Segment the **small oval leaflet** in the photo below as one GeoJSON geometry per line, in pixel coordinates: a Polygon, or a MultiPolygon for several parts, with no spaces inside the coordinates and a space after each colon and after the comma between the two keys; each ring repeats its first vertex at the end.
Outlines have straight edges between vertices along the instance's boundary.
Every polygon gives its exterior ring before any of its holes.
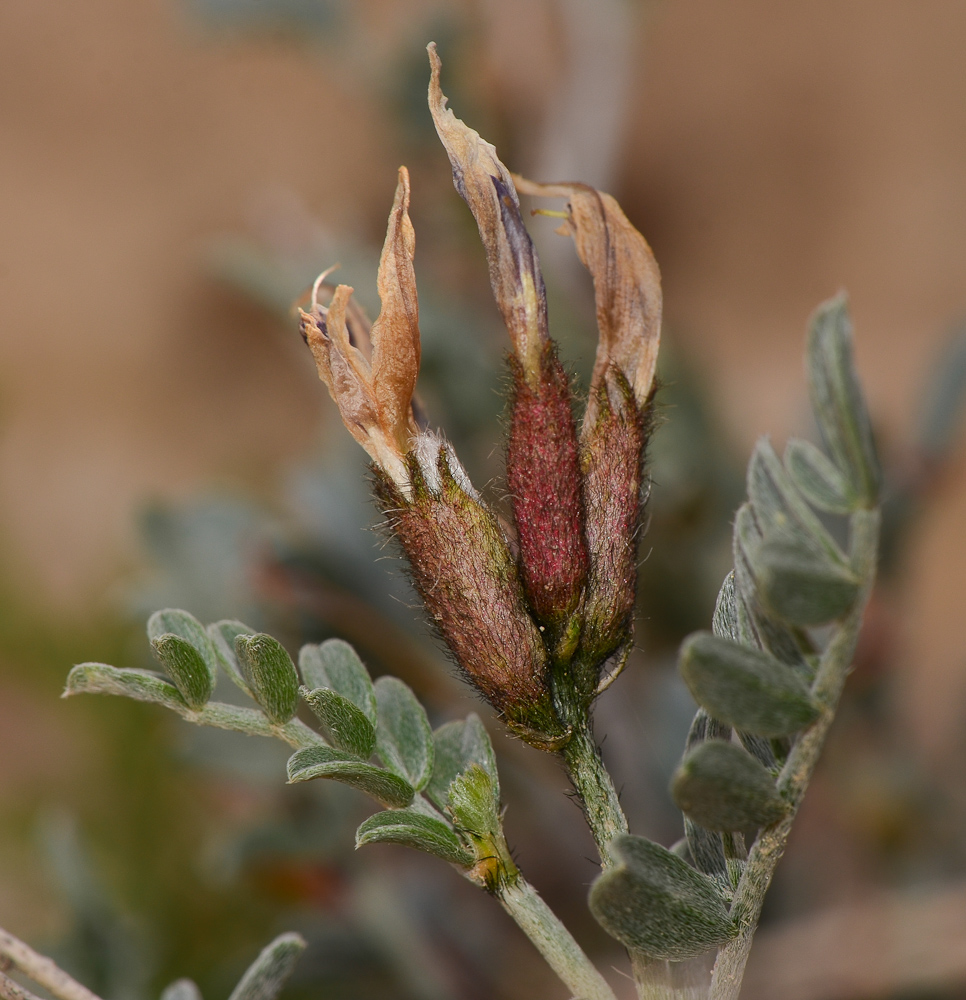
{"type": "Polygon", "coordinates": [[[147,637],[152,641],[166,634],[174,634],[186,640],[198,651],[204,662],[209,673],[212,690],[216,686],[219,658],[209,634],[201,623],[192,614],[180,609],[162,609],[152,614],[147,623],[147,637]]]}
{"type": "Polygon", "coordinates": [[[277,726],[287,722],[294,716],[298,706],[299,692],[298,676],[289,654],[277,640],[264,632],[253,635],[239,635],[235,640],[235,650],[241,672],[249,686],[254,697],[269,719],[277,726]]]}
{"type": "Polygon", "coordinates": [[[350,701],[363,712],[372,724],[376,724],[377,712],[374,688],[368,672],[354,648],[344,640],[333,638],[319,644],[306,644],[299,651],[299,668],[305,685],[310,689],[329,688],[350,701]]]}
{"type": "Polygon", "coordinates": [[[850,610],[858,597],[860,586],[858,579],[845,567],[834,563],[800,545],[797,539],[779,535],[765,538],[753,556],[761,599],[768,609],[787,622],[802,626],[815,626],[840,618],[850,610]]]}
{"type": "Polygon", "coordinates": [[[624,834],[614,839],[608,847],[616,866],[601,873],[590,890],[589,903],[593,915],[606,931],[626,946],[655,958],[677,961],[695,957],[732,939],[735,930],[720,893],[713,880],[692,868],[677,855],[642,837],[624,834]]]}
{"type": "Polygon", "coordinates": [[[479,718],[474,712],[465,719],[444,724],[434,732],[434,744],[435,748],[433,774],[425,790],[426,794],[438,808],[445,810],[448,804],[451,783],[473,763],[479,764],[491,777],[494,797],[499,800],[499,785],[494,751],[488,735],[479,718]]]}
{"type": "Polygon", "coordinates": [[[201,654],[193,644],[179,635],[167,632],[151,640],[152,651],[176,686],[187,704],[193,709],[201,709],[208,701],[212,693],[212,682],[208,667],[201,654]]]}
{"type": "Polygon", "coordinates": [[[241,635],[254,635],[259,631],[238,620],[224,619],[208,625],[206,630],[212,642],[222,668],[233,682],[250,697],[254,697],[248,684],[242,674],[235,650],[235,640],[241,635]]]}
{"type": "Polygon", "coordinates": [[[849,479],[852,491],[862,505],[871,508],[877,503],[882,477],[869,417],[854,366],[851,322],[849,317],[847,296],[842,294],[821,305],[812,317],[807,348],[807,369],[813,410],[827,449],[838,467],[849,479]]]}
{"type": "Polygon", "coordinates": [[[186,706],[185,700],[175,685],[158,673],[135,668],[117,668],[110,665],[92,662],[75,665],[69,672],[63,698],[82,693],[108,694],[128,697],[135,700],[160,704],[177,711],[183,711],[186,706]]]}
{"type": "Polygon", "coordinates": [[[306,943],[300,935],[293,933],[287,933],[279,936],[263,949],[258,957],[247,970],[231,994],[228,1000],[275,1000],[292,972],[299,957],[306,947],[306,943]]]}
{"type": "Polygon", "coordinates": [[[310,746],[297,751],[288,761],[287,772],[291,783],[319,778],[330,778],[360,789],[387,808],[395,809],[407,806],[412,802],[415,792],[412,786],[401,777],[391,772],[361,761],[357,757],[327,746],[310,746]]]}
{"type": "Polygon", "coordinates": [[[328,688],[321,688],[310,691],[303,687],[300,691],[303,698],[321,723],[327,736],[334,746],[363,760],[368,760],[373,754],[376,744],[375,728],[363,712],[348,699],[328,688]]]}
{"type": "Polygon", "coordinates": [[[787,811],[770,772],[738,745],[722,740],[710,740],[699,744],[687,754],[672,778],[671,793],[676,804],[691,820],[708,830],[723,832],[742,831],[772,824],[782,818],[787,811]]]}
{"type": "Polygon", "coordinates": [[[442,821],[411,810],[401,809],[377,813],[361,824],[356,833],[356,847],[378,842],[394,843],[420,850],[467,869],[474,865],[474,857],[461,843],[452,828],[442,821]]]}
{"type": "Polygon", "coordinates": [[[404,778],[418,791],[422,790],[430,780],[434,759],[433,735],[424,709],[408,686],[397,678],[383,675],[375,684],[377,711],[376,735],[377,739],[377,752],[387,768],[404,778]]]}
{"type": "Polygon", "coordinates": [[[831,460],[811,442],[793,438],[788,441],[784,456],[784,464],[790,476],[804,497],[815,507],[829,513],[844,515],[853,511],[858,505],[858,501],[847,478],[831,460]]]}
{"type": "Polygon", "coordinates": [[[682,645],[679,661],[679,669],[694,698],[713,717],[734,727],[760,736],[773,737],[792,735],[815,720],[820,712],[803,681],[787,666],[765,652],[737,644],[707,632],[697,632],[688,637],[682,645]]]}

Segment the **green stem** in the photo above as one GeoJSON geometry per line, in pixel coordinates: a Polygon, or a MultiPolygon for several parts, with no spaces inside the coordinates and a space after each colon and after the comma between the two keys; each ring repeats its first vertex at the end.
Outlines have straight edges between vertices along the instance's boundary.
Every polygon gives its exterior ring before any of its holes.
{"type": "Polygon", "coordinates": [[[281,725],[274,725],[260,710],[217,702],[210,702],[197,711],[186,707],[170,706],[186,720],[199,725],[205,725],[258,736],[277,737],[297,749],[308,746],[325,745],[325,740],[299,719],[295,718],[281,725]]]}
{"type": "Polygon", "coordinates": [[[502,906],[532,942],[545,960],[577,1000],[616,1000],[615,995],[604,978],[594,966],[575,940],[531,885],[519,876],[513,882],[500,886],[495,893],[502,906]]]}
{"type": "Polygon", "coordinates": [[[789,805],[788,813],[780,822],[762,832],[752,847],[734,897],[731,913],[739,929],[738,935],[718,953],[708,1000],[738,1000],[744,971],[764,900],[776,867],[783,854],[791,827],[818,759],[836,710],[853,657],[865,608],[874,579],[880,519],[879,510],[858,512],[852,516],[852,560],[854,569],[863,581],[863,590],[853,609],[835,633],[822,657],[811,692],[822,707],[821,716],[796,742],[778,779],[778,789],[789,805]]]}
{"type": "Polygon", "coordinates": [[[574,734],[561,753],[577,795],[581,802],[587,822],[596,843],[602,866],[606,869],[613,863],[606,849],[610,841],[620,834],[628,832],[628,825],[612,780],[603,763],[589,724],[582,727],[575,727],[574,734]]]}

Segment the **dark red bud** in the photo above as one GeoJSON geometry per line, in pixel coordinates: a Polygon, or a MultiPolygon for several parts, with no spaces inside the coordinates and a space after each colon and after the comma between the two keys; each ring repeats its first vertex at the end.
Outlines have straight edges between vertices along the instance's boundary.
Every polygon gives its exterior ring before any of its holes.
{"type": "Polygon", "coordinates": [[[537,372],[525,372],[515,356],[509,359],[513,377],[510,424],[506,458],[506,474],[519,546],[521,576],[527,599],[537,621],[551,631],[550,642],[552,648],[579,606],[588,572],[588,556],[584,533],[584,510],[576,429],[572,413],[569,381],[550,340],[543,347],[537,372]]]}

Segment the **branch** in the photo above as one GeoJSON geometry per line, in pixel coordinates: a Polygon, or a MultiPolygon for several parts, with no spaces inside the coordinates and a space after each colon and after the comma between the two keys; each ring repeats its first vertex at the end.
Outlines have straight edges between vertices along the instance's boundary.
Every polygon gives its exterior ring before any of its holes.
{"type": "MultiPolygon", "coordinates": [[[[0,966],[20,971],[60,1000],[101,1000],[98,996],[63,971],[50,959],[37,953],[27,945],[0,928],[0,966]]],[[[5,992],[0,993],[4,1000],[31,1000],[32,995],[4,976],[5,983],[0,984],[0,989],[8,989],[7,983],[18,993],[12,995],[5,992]]]]}
{"type": "Polygon", "coordinates": [[[739,931],[738,936],[719,952],[713,975],[709,1000],[738,1000],[744,971],[766,893],[777,865],[783,855],[791,827],[818,759],[833,718],[853,658],[864,611],[874,579],[880,519],[878,510],[857,512],[852,519],[852,562],[863,582],[863,590],[853,609],[836,632],[822,657],[813,687],[813,695],[823,708],[821,716],[796,742],[778,780],[778,789],[790,806],[786,817],[760,834],[750,852],[734,898],[731,912],[739,931]]]}

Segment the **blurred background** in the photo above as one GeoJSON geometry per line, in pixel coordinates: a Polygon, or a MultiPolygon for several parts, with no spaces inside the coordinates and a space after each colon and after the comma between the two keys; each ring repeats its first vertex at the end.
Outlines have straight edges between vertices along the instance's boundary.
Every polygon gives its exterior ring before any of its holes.
{"type": "MultiPolygon", "coordinates": [[[[497,907],[440,863],[394,847],[350,848],[367,802],[343,788],[284,786],[284,749],[224,733],[198,732],[158,709],[112,699],[57,700],[70,664],[84,660],[150,666],[142,622],[155,607],[183,606],[204,620],[236,616],[297,645],[337,634],[355,643],[375,674],[391,671],[415,687],[436,724],[483,708],[453,676],[373,526],[363,455],[344,432],[291,319],[290,305],[329,264],[375,315],[375,270],[399,162],[411,170],[425,361],[419,389],[478,484],[499,480],[503,338],[474,224],[454,188],[425,105],[427,40],[437,40],[452,108],[496,145],[508,167],[542,180],[585,180],[614,194],[654,248],[665,278],[662,423],[654,438],[650,528],[642,549],[640,651],[597,717],[634,831],[671,844],[681,825],[665,791],[694,709],[673,671],[682,635],[706,625],[729,559],[730,518],[741,497],[744,462],[758,434],[812,436],[801,362],[808,313],[843,286],[851,293],[858,358],[891,487],[883,568],[847,699],[770,897],[744,995],[802,1000],[966,997],[966,639],[966,467],[960,430],[966,351],[959,321],[966,313],[966,8],[943,0],[770,3],[756,0],[224,0],[3,0],[0,20],[0,925],[49,952],[109,1000],[143,1000],[180,974],[195,977],[209,998],[221,996],[273,932],[297,928],[311,941],[290,995],[412,999],[565,996],[497,907]]],[[[523,869],[605,968],[623,960],[583,906],[594,851],[558,766],[491,728],[504,777],[508,832],[523,869]]],[[[586,374],[596,344],[590,283],[549,219],[530,225],[546,271],[553,327],[576,378],[586,374]]]]}

